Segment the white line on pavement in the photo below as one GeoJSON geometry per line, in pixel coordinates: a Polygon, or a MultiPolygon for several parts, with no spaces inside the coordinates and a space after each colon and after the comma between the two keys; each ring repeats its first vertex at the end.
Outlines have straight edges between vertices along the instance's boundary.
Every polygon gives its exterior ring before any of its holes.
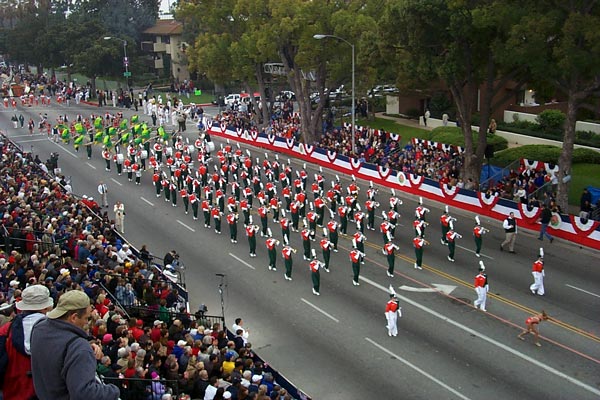
{"type": "Polygon", "coordinates": [[[88,162],[86,162],[86,166],[87,165],[91,168],[95,170],[97,169],[96,167],[88,162]]]}
{"type": "MultiPolygon", "coordinates": [[[[19,143],[28,143],[33,142],[48,141],[48,139],[44,138],[42,138],[40,139],[21,140],[17,142],[19,143]]],[[[11,139],[15,137],[13,136],[11,136],[11,139]]]]}
{"type": "Polygon", "coordinates": [[[149,201],[143,197],[140,197],[141,200],[153,207],[154,207],[154,204],[149,201]]]}
{"type": "Polygon", "coordinates": [[[256,269],[255,267],[251,265],[234,255],[235,254],[229,253],[229,255],[241,263],[250,268],[254,270],[256,269]]]}
{"type": "Polygon", "coordinates": [[[571,288],[585,293],[593,296],[598,297],[600,298],[600,295],[596,294],[580,288],[567,284],[566,285],[566,286],[571,288]]]}
{"type": "Polygon", "coordinates": [[[321,313],[330,319],[337,323],[339,323],[339,320],[320,308],[313,304],[303,298],[301,298],[301,301],[308,305],[317,311],[321,313]]]}
{"type": "MultiPolygon", "coordinates": [[[[475,251],[465,247],[458,245],[455,246],[457,247],[472,253],[475,254],[475,251]]],[[[481,256],[487,258],[491,260],[493,260],[493,258],[489,256],[482,253],[480,253],[481,256]]]]}
{"type": "Polygon", "coordinates": [[[470,399],[446,384],[427,372],[423,370],[417,366],[411,363],[407,360],[392,352],[386,348],[367,337],[364,339],[384,352],[393,357],[404,364],[427,378],[436,383],[445,389],[454,394],[459,398],[465,400],[470,400],[470,399]]]}
{"type": "Polygon", "coordinates": [[[192,232],[195,232],[195,229],[192,228],[179,220],[176,220],[177,224],[178,223],[192,232]]]}
{"type": "Polygon", "coordinates": [[[12,138],[29,137],[31,138],[36,137],[43,137],[46,139],[48,138],[46,133],[35,133],[33,134],[27,134],[17,135],[13,135],[9,136],[12,138]]]}
{"type": "MultiPolygon", "coordinates": [[[[571,383],[587,391],[600,396],[600,390],[593,387],[568,375],[537,360],[513,349],[513,348],[464,325],[450,318],[408,298],[401,295],[397,294],[398,298],[407,303],[462,330],[505,351],[546,371],[566,380],[571,383]]],[[[359,279],[389,294],[389,289],[367,278],[361,276],[359,279]]]]}
{"type": "Polygon", "coordinates": [[[114,178],[110,178],[111,180],[112,181],[118,185],[121,186],[122,186],[124,185],[115,179],[114,178]]]}
{"type": "Polygon", "coordinates": [[[58,147],[59,147],[66,152],[72,156],[72,157],[77,158],[78,158],[78,156],[63,146],[55,142],[51,141],[53,143],[58,147]]]}

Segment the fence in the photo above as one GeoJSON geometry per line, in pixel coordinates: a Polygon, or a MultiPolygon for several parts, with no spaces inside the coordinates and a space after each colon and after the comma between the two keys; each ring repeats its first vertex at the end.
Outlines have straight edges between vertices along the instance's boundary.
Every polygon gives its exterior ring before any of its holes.
{"type": "Polygon", "coordinates": [[[168,380],[162,379],[158,380],[135,378],[103,377],[102,380],[108,384],[113,384],[120,389],[120,400],[133,400],[162,399],[162,395],[168,393],[177,396],[183,394],[183,389],[177,380],[168,380]]]}

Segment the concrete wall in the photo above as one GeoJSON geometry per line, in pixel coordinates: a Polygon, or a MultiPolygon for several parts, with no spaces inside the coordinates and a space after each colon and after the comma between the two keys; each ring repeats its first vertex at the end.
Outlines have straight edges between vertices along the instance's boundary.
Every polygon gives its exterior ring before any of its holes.
{"type": "MultiPolygon", "coordinates": [[[[517,115],[519,120],[524,121],[528,121],[532,122],[537,123],[537,115],[528,113],[514,111],[504,110],[504,122],[510,123],[514,121],[514,116],[517,115]]],[[[600,124],[586,122],[580,121],[576,121],[576,131],[590,131],[600,135],[600,124]]]]}
{"type": "MultiPolygon", "coordinates": [[[[524,135],[505,131],[497,130],[495,135],[505,138],[508,142],[510,147],[525,145],[550,145],[562,147],[562,142],[553,140],[524,135]]],[[[443,126],[442,120],[433,118],[429,118],[427,121],[428,126],[433,128],[443,126]]],[[[600,152],[600,149],[592,147],[575,144],[574,148],[585,148],[600,152]]],[[[449,120],[447,126],[456,127],[456,123],[449,120]]],[[[474,132],[478,132],[479,128],[480,127],[474,126],[472,128],[474,132]]],[[[420,116],[419,124],[423,126],[423,118],[420,116]]]]}

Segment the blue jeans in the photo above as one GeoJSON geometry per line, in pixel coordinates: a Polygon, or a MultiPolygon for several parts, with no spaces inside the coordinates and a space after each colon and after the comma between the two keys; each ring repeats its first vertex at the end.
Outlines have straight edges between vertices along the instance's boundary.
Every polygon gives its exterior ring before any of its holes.
{"type": "Polygon", "coordinates": [[[554,238],[548,233],[547,232],[548,223],[542,223],[539,237],[540,240],[543,240],[543,237],[545,236],[550,240],[554,238]]]}

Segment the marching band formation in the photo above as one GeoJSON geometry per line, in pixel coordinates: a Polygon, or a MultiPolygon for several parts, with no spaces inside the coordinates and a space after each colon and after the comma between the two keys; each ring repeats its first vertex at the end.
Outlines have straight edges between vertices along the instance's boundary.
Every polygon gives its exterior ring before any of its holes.
{"type": "MultiPolygon", "coordinates": [[[[360,188],[354,176],[345,188],[338,175],[327,185],[321,168],[310,178],[305,164],[295,171],[289,158],[285,163],[276,155],[271,159],[266,152],[262,160],[228,141],[217,150],[209,135],[201,131],[193,144],[178,131],[167,133],[162,126],[155,130],[134,116],[129,121],[120,114],[114,115],[107,114],[103,116],[79,117],[70,126],[60,125],[54,128],[65,144],[72,141],[77,151],[83,145],[90,159],[94,145],[101,146],[106,171],[111,172],[114,166],[118,175],[126,174],[129,181],[139,185],[144,174],[151,173],[157,199],[162,197],[174,207],[182,204],[186,215],[191,210],[193,221],[199,220],[198,212],[202,211],[205,229],[213,227],[216,234],[221,234],[221,221],[224,217],[229,228],[231,244],[238,244],[238,222],[241,217],[248,243],[250,257],[256,257],[257,236],[264,238],[269,260],[268,271],[277,271],[277,254],[279,250],[285,266],[284,279],[292,281],[293,256],[298,251],[290,245],[290,234],[299,233],[303,247],[303,259],[309,263],[314,295],[320,296],[320,269],[330,273],[331,252],[337,252],[340,233],[351,239],[352,246],[349,255],[353,276],[352,285],[359,286],[360,266],[365,264],[365,231],[376,231],[375,217],[378,209],[382,208],[379,229],[383,241],[381,251],[387,257],[387,277],[394,278],[396,253],[401,249],[396,230],[401,217],[400,208],[403,204],[392,188],[390,198],[382,205],[378,198],[378,191],[371,181],[366,191],[366,201],[361,205],[359,198],[360,188]],[[317,241],[317,229],[322,229],[322,238],[318,241],[321,252],[321,260],[312,244],[317,241]],[[281,240],[275,238],[269,222],[281,226],[281,240]],[[260,219],[260,225],[254,223],[254,215],[260,219]],[[349,228],[352,224],[355,228],[354,232],[349,228]]],[[[424,249],[431,244],[426,238],[428,209],[420,198],[415,210],[413,246],[415,254],[414,269],[422,270],[424,249]]],[[[457,218],[451,217],[447,205],[440,219],[441,233],[440,243],[448,248],[448,261],[455,262],[456,241],[464,237],[453,228],[457,218]]],[[[475,278],[475,307],[485,311],[488,284],[484,264],[480,261],[479,273],[475,278]]],[[[482,226],[477,215],[472,233],[476,257],[480,257],[484,235],[490,231],[482,226]]],[[[532,267],[535,280],[531,292],[543,295],[543,257],[532,267]]],[[[397,298],[390,285],[391,299],[386,309],[390,337],[396,335],[395,325],[396,319],[389,316],[390,312],[398,312],[397,298]]]]}

